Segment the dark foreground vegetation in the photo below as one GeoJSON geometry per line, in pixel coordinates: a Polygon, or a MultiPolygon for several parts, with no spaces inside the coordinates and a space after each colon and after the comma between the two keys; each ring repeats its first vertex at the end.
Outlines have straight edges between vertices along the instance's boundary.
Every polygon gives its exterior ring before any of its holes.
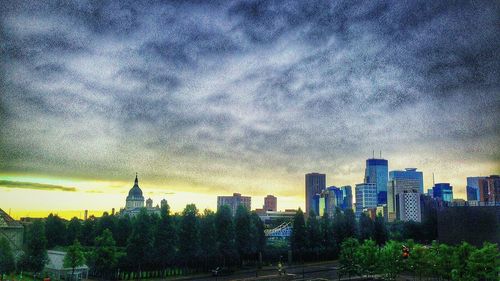
{"type": "Polygon", "coordinates": [[[47,249],[60,249],[66,252],[65,267],[74,268],[85,263],[90,267],[90,274],[96,278],[129,280],[145,278],[158,278],[208,272],[217,267],[231,271],[241,268],[256,268],[278,262],[300,264],[306,262],[332,260],[338,259],[341,265],[340,272],[343,276],[375,276],[389,280],[401,274],[411,275],[415,278],[437,278],[441,280],[497,280],[500,266],[498,247],[494,244],[487,244],[477,248],[465,243],[455,246],[436,243],[437,230],[435,213],[428,213],[422,223],[407,222],[385,223],[382,217],[378,216],[373,220],[363,214],[357,222],[352,210],[337,210],[332,218],[325,216],[318,218],[311,212],[307,220],[300,208],[293,220],[293,233],[289,240],[266,240],[263,224],[258,215],[240,206],[234,217],[227,206],[220,207],[216,213],[207,210],[201,213],[192,203],[179,214],[171,214],[167,205],[162,209],[160,215],[149,214],[144,210],[134,217],[104,214],[101,218],[91,217],[83,222],[76,218],[66,221],[52,214],[43,220],[36,220],[26,229],[24,253],[16,262],[6,240],[0,238],[0,273],[23,272],[41,273],[47,260],[47,249]]]}

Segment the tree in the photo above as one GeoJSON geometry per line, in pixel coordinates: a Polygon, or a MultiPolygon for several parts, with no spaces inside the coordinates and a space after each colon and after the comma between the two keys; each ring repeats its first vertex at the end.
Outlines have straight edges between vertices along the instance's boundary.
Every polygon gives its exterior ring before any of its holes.
{"type": "Polygon", "coordinates": [[[372,239],[374,235],[373,236],[374,228],[374,224],[373,220],[368,217],[365,213],[361,213],[361,215],[359,219],[359,237],[361,241],[372,239]]]}
{"type": "Polygon", "coordinates": [[[80,238],[78,239],[83,245],[88,246],[93,246],[95,239],[96,220],[95,216],[90,216],[88,219],[83,222],[81,232],[80,238]]]}
{"type": "Polygon", "coordinates": [[[337,207],[335,210],[334,217],[333,216],[332,226],[334,238],[336,242],[337,247],[339,248],[340,246],[346,238],[345,235],[346,232],[344,228],[345,226],[345,217],[341,210],[337,207]]]}
{"type": "Polygon", "coordinates": [[[314,256],[316,260],[320,257],[319,256],[321,249],[321,242],[322,238],[319,224],[315,214],[314,210],[311,209],[309,213],[308,219],[307,222],[307,227],[308,245],[312,255],[314,256]]]}
{"type": "MultiPolygon", "coordinates": [[[[128,214],[121,216],[117,219],[116,226],[116,234],[114,237],[117,246],[121,247],[125,247],[127,244],[127,240],[130,235],[132,231],[132,223],[130,218],[128,214]]],[[[162,213],[163,215],[163,210],[162,213]]]]}
{"type": "Polygon", "coordinates": [[[408,270],[415,273],[419,278],[420,281],[423,276],[430,276],[432,268],[431,262],[434,261],[430,255],[430,251],[421,245],[417,244],[410,248],[410,254],[408,260],[408,270]]]}
{"type": "Polygon", "coordinates": [[[187,265],[193,264],[198,257],[199,243],[199,235],[198,214],[198,210],[194,204],[188,204],[183,211],[182,215],[182,219],[180,224],[179,235],[179,252],[181,256],[181,260],[187,265]]]}
{"type": "Polygon", "coordinates": [[[435,269],[437,270],[435,271],[439,277],[447,280],[451,279],[451,273],[453,269],[453,263],[452,265],[453,255],[453,247],[449,246],[445,244],[441,244],[433,243],[433,249],[435,252],[435,256],[434,254],[436,266],[435,269]]]}
{"type": "Polygon", "coordinates": [[[215,214],[212,210],[205,209],[203,216],[200,222],[200,250],[201,256],[204,260],[204,265],[205,269],[213,265],[208,262],[212,260],[216,257],[217,249],[217,231],[215,225],[215,214]]]}
{"type": "Polygon", "coordinates": [[[344,237],[348,238],[352,237],[356,237],[356,232],[357,234],[355,215],[352,209],[346,209],[344,212],[345,217],[343,230],[344,228],[344,237]]]}
{"type": "Polygon", "coordinates": [[[497,244],[493,244],[485,241],[482,248],[476,249],[470,254],[469,261],[467,266],[467,270],[466,277],[472,281],[477,280],[481,280],[492,281],[497,280],[500,273],[500,253],[497,244]]]}
{"type": "Polygon", "coordinates": [[[93,264],[97,272],[105,279],[109,279],[109,278],[114,270],[118,260],[118,256],[116,248],[116,244],[114,240],[111,232],[109,229],[105,229],[100,236],[96,237],[95,242],[95,246],[93,254],[93,264]]]}
{"type": "Polygon", "coordinates": [[[402,254],[402,243],[394,241],[389,241],[380,249],[379,262],[379,272],[385,279],[383,280],[395,280],[400,273],[404,271],[404,264],[402,254]]]}
{"type": "Polygon", "coordinates": [[[63,220],[57,215],[53,215],[51,212],[45,221],[45,234],[47,241],[47,249],[51,249],[57,245],[61,246],[66,244],[66,226],[63,220]]]}
{"type": "Polygon", "coordinates": [[[236,248],[240,257],[240,263],[249,256],[251,252],[250,227],[250,214],[247,208],[243,205],[239,205],[237,209],[236,214],[234,219],[235,223],[235,236],[236,248]]]}
{"type": "Polygon", "coordinates": [[[376,244],[373,240],[369,239],[363,242],[356,250],[355,255],[355,262],[359,267],[359,273],[367,276],[375,274],[378,266],[378,248],[376,244]]]}
{"type": "Polygon", "coordinates": [[[349,277],[358,274],[359,270],[359,265],[357,264],[356,255],[359,245],[358,239],[353,238],[349,238],[342,242],[340,247],[340,251],[339,262],[341,266],[340,270],[340,274],[343,276],[348,275],[349,277]]]}
{"type": "Polygon", "coordinates": [[[65,268],[71,268],[72,270],[71,279],[73,281],[75,268],[79,266],[84,265],[85,261],[85,260],[82,248],[78,240],[74,240],[74,243],[70,246],[68,248],[65,256],[64,257],[63,263],[65,268]]]}
{"type": "Polygon", "coordinates": [[[109,229],[113,235],[113,237],[116,237],[115,232],[116,234],[116,218],[115,216],[111,216],[106,212],[104,212],[102,217],[100,217],[97,221],[96,227],[95,230],[95,236],[100,236],[103,232],[105,229],[109,229]]]}
{"type": "Polygon", "coordinates": [[[168,205],[161,207],[161,216],[159,221],[158,226],[155,231],[154,248],[155,254],[155,262],[161,269],[165,269],[169,265],[173,263],[175,257],[176,251],[175,244],[176,246],[176,233],[170,213],[170,210],[168,205]]]}
{"type": "Polygon", "coordinates": [[[77,217],[73,217],[69,222],[67,226],[66,239],[67,244],[74,242],[74,241],[79,239],[81,234],[81,230],[82,226],[80,221],[77,217]]]}
{"type": "Polygon", "coordinates": [[[0,237],[0,280],[2,280],[3,273],[4,274],[8,274],[14,271],[15,271],[15,262],[13,253],[8,240],[4,237],[0,237]]]}
{"type": "Polygon", "coordinates": [[[128,260],[130,265],[136,266],[137,272],[140,273],[143,267],[149,265],[151,260],[151,255],[153,252],[153,230],[152,230],[150,217],[145,209],[141,209],[141,210],[135,219],[133,225],[133,230],[128,240],[126,250],[128,260]]]}
{"type": "Polygon", "coordinates": [[[265,249],[266,243],[266,239],[264,231],[264,225],[257,213],[253,212],[252,212],[250,217],[251,221],[251,253],[255,255],[263,253],[265,249]]]}
{"type": "Polygon", "coordinates": [[[382,246],[388,239],[388,232],[385,223],[384,219],[380,213],[376,216],[374,224],[374,231],[373,233],[374,239],[377,244],[377,245],[382,246]]]}
{"type": "Polygon", "coordinates": [[[47,248],[47,240],[45,236],[44,222],[37,220],[28,228],[26,240],[26,247],[23,255],[21,259],[22,268],[35,274],[42,271],[44,267],[48,260],[46,246],[47,248]]]}
{"type": "Polygon", "coordinates": [[[235,255],[234,242],[234,230],[232,218],[231,210],[228,205],[224,205],[219,207],[216,214],[215,221],[217,233],[217,246],[219,255],[223,258],[223,266],[225,266],[228,259],[235,255]]]}
{"type": "Polygon", "coordinates": [[[325,212],[321,220],[321,231],[322,243],[324,252],[323,254],[326,258],[330,259],[335,257],[337,254],[337,249],[334,237],[333,232],[332,224],[329,216],[327,212],[325,212]]]}
{"type": "Polygon", "coordinates": [[[304,255],[307,248],[307,233],[305,223],[304,215],[300,207],[294,217],[293,224],[293,229],[291,237],[291,244],[292,252],[294,259],[298,258],[301,261],[303,261],[304,255]]]}

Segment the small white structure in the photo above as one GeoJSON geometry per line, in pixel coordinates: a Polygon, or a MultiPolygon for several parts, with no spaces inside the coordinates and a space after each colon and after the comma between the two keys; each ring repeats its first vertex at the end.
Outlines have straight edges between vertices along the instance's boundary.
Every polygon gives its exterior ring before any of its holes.
{"type": "Polygon", "coordinates": [[[48,262],[45,267],[44,270],[50,277],[53,280],[67,280],[76,281],[84,279],[88,279],[88,275],[89,269],[87,265],[79,266],[74,269],[74,275],[72,279],[71,277],[73,269],[64,267],[64,259],[66,252],[50,250],[47,251],[48,258],[48,262]]]}

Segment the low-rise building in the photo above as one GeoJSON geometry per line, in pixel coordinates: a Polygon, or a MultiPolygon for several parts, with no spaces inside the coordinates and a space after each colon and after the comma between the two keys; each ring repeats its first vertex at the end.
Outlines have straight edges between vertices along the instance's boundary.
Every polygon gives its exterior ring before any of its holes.
{"type": "Polygon", "coordinates": [[[48,258],[48,262],[45,266],[44,271],[52,280],[67,280],[76,281],[84,279],[88,279],[89,267],[86,265],[79,266],[74,269],[68,267],[64,267],[64,258],[67,252],[48,250],[47,253],[48,258]]]}
{"type": "Polygon", "coordinates": [[[24,232],[24,228],[22,224],[14,219],[1,209],[0,210],[0,238],[5,238],[9,243],[12,250],[16,258],[19,258],[22,252],[22,248],[24,232]]]}

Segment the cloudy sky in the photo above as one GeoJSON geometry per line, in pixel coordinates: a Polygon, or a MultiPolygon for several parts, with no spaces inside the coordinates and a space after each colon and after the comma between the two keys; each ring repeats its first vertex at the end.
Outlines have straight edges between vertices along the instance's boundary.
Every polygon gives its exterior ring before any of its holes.
{"type": "Polygon", "coordinates": [[[215,208],[217,195],[237,192],[253,196],[252,208],[260,207],[266,194],[276,194],[280,209],[304,206],[304,173],[315,171],[327,173],[328,185],[353,185],[363,181],[364,162],[374,151],[389,160],[389,170],[417,167],[423,171],[426,188],[432,186],[432,172],[437,181],[453,183],[456,197],[464,197],[465,177],[500,173],[500,5],[498,1],[286,1],[238,1],[2,1],[0,43],[0,208],[14,210],[19,217],[36,211],[106,210],[121,208],[137,171],[144,194],[158,201],[165,196],[174,210],[181,210],[186,203],[194,202],[201,208],[215,208]]]}

